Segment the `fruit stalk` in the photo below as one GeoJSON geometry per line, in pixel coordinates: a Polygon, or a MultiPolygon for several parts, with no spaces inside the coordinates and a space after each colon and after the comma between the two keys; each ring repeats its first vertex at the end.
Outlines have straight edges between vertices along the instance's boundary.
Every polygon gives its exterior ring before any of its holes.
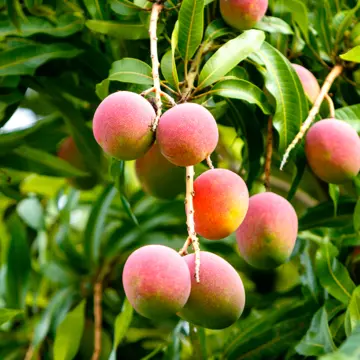
{"type": "Polygon", "coordinates": [[[186,189],[185,208],[187,219],[188,237],[183,247],[179,252],[180,255],[186,255],[188,246],[192,244],[194,249],[195,255],[195,277],[197,282],[200,282],[200,248],[198,239],[195,231],[194,212],[193,200],[194,192],[194,166],[187,166],[186,169],[186,189]]]}
{"type": "Polygon", "coordinates": [[[264,169],[265,175],[265,180],[264,184],[266,189],[266,191],[270,191],[270,184],[271,168],[271,164],[273,149],[273,138],[272,125],[273,127],[272,117],[270,116],[268,120],[267,137],[266,153],[265,170],[264,169]]]}
{"type": "Polygon", "coordinates": [[[209,157],[208,155],[206,159],[207,163],[207,164],[210,169],[214,169],[214,166],[211,159],[211,158],[210,154],[209,157]]]}
{"type": "Polygon", "coordinates": [[[328,94],[326,94],[325,99],[327,100],[329,107],[329,112],[330,118],[335,118],[335,109],[334,104],[331,98],[328,94]]]}
{"type": "Polygon", "coordinates": [[[99,281],[95,284],[94,289],[94,323],[95,327],[94,334],[94,349],[92,357],[92,360],[98,360],[100,356],[101,352],[101,342],[102,320],[102,308],[101,304],[102,300],[102,285],[101,281],[99,281]]]}
{"type": "Polygon", "coordinates": [[[152,131],[155,131],[157,127],[162,111],[161,93],[161,89],[159,73],[159,63],[157,47],[157,23],[161,12],[163,8],[163,5],[158,3],[153,3],[152,7],[149,30],[150,40],[150,47],[152,66],[152,73],[154,85],[155,93],[156,115],[155,119],[152,126],[152,131]]]}
{"type": "Polygon", "coordinates": [[[342,65],[335,65],[331,71],[326,78],[324,83],[318,96],[307,118],[302,125],[299,132],[295,137],[291,144],[287,148],[284,155],[280,166],[280,170],[282,170],[288,159],[291,151],[294,149],[297,144],[301,140],[308,129],[312,123],[319,111],[321,105],[324,99],[328,93],[333,83],[338,76],[342,73],[343,69],[342,65]]]}

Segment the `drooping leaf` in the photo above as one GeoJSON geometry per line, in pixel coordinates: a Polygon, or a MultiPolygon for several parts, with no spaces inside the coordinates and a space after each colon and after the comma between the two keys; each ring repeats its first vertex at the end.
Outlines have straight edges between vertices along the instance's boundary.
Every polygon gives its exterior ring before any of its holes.
{"type": "Polygon", "coordinates": [[[104,2],[100,0],[83,0],[85,6],[88,11],[93,19],[96,19],[103,20],[107,18],[107,6],[108,6],[107,2],[104,2]]]}
{"type": "Polygon", "coordinates": [[[345,121],[351,125],[359,134],[360,132],[360,104],[355,105],[339,108],[335,110],[335,114],[336,118],[345,121]]]}
{"type": "Polygon", "coordinates": [[[113,63],[110,71],[108,79],[111,81],[117,81],[130,83],[150,85],[153,83],[151,67],[147,64],[137,59],[129,58],[124,58],[113,63]]]}
{"type": "Polygon", "coordinates": [[[133,309],[127,298],[125,298],[122,309],[121,313],[116,317],[115,324],[115,334],[113,344],[113,349],[111,354],[109,360],[116,360],[116,350],[119,345],[124,338],[130,326],[132,320],[133,314],[133,309]]]}
{"type": "Polygon", "coordinates": [[[207,42],[212,41],[220,37],[229,35],[233,34],[233,30],[226,25],[223,20],[219,19],[215,19],[217,20],[212,21],[207,27],[205,31],[205,35],[204,37],[207,42]]]}
{"type": "Polygon", "coordinates": [[[280,18],[276,17],[268,16],[264,16],[255,26],[256,29],[261,30],[272,33],[279,33],[288,35],[292,35],[293,31],[287,22],[286,22],[280,18]]]}
{"type": "Polygon", "coordinates": [[[244,33],[226,43],[216,51],[214,55],[206,62],[200,73],[197,89],[201,89],[210,85],[219,80],[238,64],[240,62],[246,58],[252,53],[259,50],[265,38],[264,32],[257,30],[250,30],[244,32],[244,33]]]}
{"type": "Polygon", "coordinates": [[[330,294],[343,303],[348,304],[351,298],[352,293],[355,288],[355,286],[346,268],[340,263],[336,257],[338,254],[337,248],[329,242],[322,244],[316,253],[316,272],[321,284],[326,290],[330,294]]]}
{"type": "Polygon", "coordinates": [[[20,46],[3,51],[0,60],[0,76],[11,75],[33,75],[36,69],[41,65],[50,60],[61,58],[65,59],[74,58],[83,51],[69,44],[63,43],[55,43],[50,45],[31,44],[20,46]]]}
{"type": "Polygon", "coordinates": [[[271,114],[271,108],[264,93],[258,87],[247,81],[243,80],[226,80],[217,83],[207,94],[222,96],[222,97],[243,100],[256,105],[266,114],[271,114]]]}
{"type": "Polygon", "coordinates": [[[128,0],[111,0],[111,1],[110,5],[112,10],[118,14],[127,16],[130,15],[138,14],[141,9],[142,8],[136,5],[132,2],[128,0]]]}
{"type": "Polygon", "coordinates": [[[305,356],[317,356],[325,354],[335,350],[336,348],[333,342],[328,323],[328,316],[325,307],[321,307],[315,314],[312,319],[311,324],[306,334],[300,342],[295,348],[298,353],[305,356]]]}
{"type": "Polygon", "coordinates": [[[329,194],[334,204],[334,214],[335,218],[337,215],[337,211],[338,203],[340,195],[340,190],[338,185],[333,184],[329,184],[329,194]]]}
{"type": "Polygon", "coordinates": [[[79,348],[85,322],[85,315],[84,313],[86,301],[84,299],[76,308],[67,314],[65,318],[56,329],[56,333],[53,351],[54,360],[72,360],[75,356],[79,348]]]}
{"type": "Polygon", "coordinates": [[[265,78],[266,87],[276,100],[276,111],[273,120],[274,125],[278,132],[280,137],[279,149],[282,153],[291,142],[299,131],[301,125],[307,116],[308,110],[308,103],[302,85],[290,63],[282,54],[268,43],[264,42],[260,50],[256,54],[261,60],[266,67],[265,78]]]}
{"type": "Polygon", "coordinates": [[[23,309],[25,306],[25,299],[28,288],[28,282],[31,269],[30,251],[25,228],[22,222],[16,214],[12,214],[7,222],[8,228],[11,238],[7,258],[6,287],[6,301],[7,307],[17,309],[23,309]]]}
{"type": "Polygon", "coordinates": [[[332,17],[331,10],[329,3],[325,0],[321,0],[321,5],[317,7],[317,15],[315,19],[315,24],[320,41],[322,47],[324,51],[328,56],[332,56],[333,46],[333,40],[331,30],[331,21],[332,17]]]}
{"type": "Polygon", "coordinates": [[[95,20],[88,20],[84,23],[91,31],[121,39],[132,40],[146,39],[149,38],[148,28],[142,23],[122,23],[109,21],[95,20]]]}
{"type": "Polygon", "coordinates": [[[350,302],[346,311],[345,320],[345,326],[346,336],[350,336],[353,331],[360,325],[360,288],[359,286],[353,291],[352,296],[350,302]]]}
{"type": "Polygon", "coordinates": [[[187,61],[191,59],[201,42],[203,36],[204,18],[204,0],[184,0],[181,4],[179,15],[179,24],[178,45],[179,51],[183,59],[187,61]]]}
{"type": "Polygon", "coordinates": [[[354,228],[357,233],[360,233],[360,197],[357,201],[354,212],[353,218],[354,228]]]}
{"type": "Polygon", "coordinates": [[[101,242],[104,230],[107,213],[112,202],[114,198],[117,193],[117,189],[113,186],[109,184],[100,195],[94,205],[91,212],[84,232],[84,236],[85,252],[89,260],[93,263],[98,263],[100,255],[101,242]]]}

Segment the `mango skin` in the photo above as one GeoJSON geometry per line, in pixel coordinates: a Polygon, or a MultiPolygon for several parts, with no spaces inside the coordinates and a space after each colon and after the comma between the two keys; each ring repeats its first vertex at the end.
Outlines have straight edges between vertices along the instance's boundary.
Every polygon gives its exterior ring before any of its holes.
{"type": "Polygon", "coordinates": [[[147,153],[143,157],[136,160],[136,173],[142,187],[145,192],[155,197],[162,199],[173,199],[179,194],[185,191],[185,169],[182,167],[178,167],[168,161],[161,153],[158,145],[156,142],[147,153]]]}
{"type": "Polygon", "coordinates": [[[275,268],[287,261],[291,254],[294,248],[297,236],[298,228],[298,219],[295,211],[291,204],[284,198],[276,194],[269,192],[265,192],[250,197],[249,208],[245,219],[236,232],[236,238],[241,255],[245,261],[254,267],[260,269],[270,269],[275,268]]]}
{"type": "Polygon", "coordinates": [[[305,93],[311,102],[311,104],[315,102],[320,92],[321,91],[320,86],[316,78],[309,70],[302,66],[297,64],[291,64],[294,69],[296,72],[302,84],[305,93]]]}
{"type": "Polygon", "coordinates": [[[268,0],[220,0],[220,10],[224,21],[229,25],[234,28],[238,30],[247,30],[252,28],[262,19],[266,12],[268,7],[268,0]]]}
{"type": "Polygon", "coordinates": [[[350,125],[343,121],[334,119],[326,119],[318,122],[313,125],[308,132],[305,139],[305,149],[307,160],[312,170],[319,178],[328,183],[341,184],[354,178],[358,173],[360,169],[360,140],[358,134],[350,125]]]}
{"type": "Polygon", "coordinates": [[[194,209],[195,230],[200,235],[210,240],[218,240],[227,237],[236,230],[244,219],[249,206],[249,195],[247,187],[245,183],[241,177],[232,171],[225,169],[213,169],[207,171],[194,180],[194,188],[195,194],[193,199],[194,209]]]}
{"type": "Polygon", "coordinates": [[[125,264],[122,277],[125,293],[130,303],[139,314],[150,319],[163,319],[175,314],[182,309],[189,297],[191,286],[190,272],[183,259],[176,251],[168,247],[160,245],[150,245],[139,248],[130,255],[125,264]]]}
{"type": "MultiPolygon", "coordinates": [[[[67,137],[61,144],[59,148],[57,153],[58,157],[68,162],[73,166],[83,171],[89,171],[86,165],[83,157],[76,145],[72,137],[67,137]]],[[[97,183],[97,177],[95,174],[83,177],[75,177],[66,179],[70,185],[81,190],[89,190],[93,188],[97,183]]]]}
{"type": "Polygon", "coordinates": [[[159,125],[157,129],[157,141],[161,152],[166,159],[177,166],[190,166],[198,164],[202,161],[214,151],[218,142],[219,134],[216,122],[211,113],[201,105],[193,103],[185,103],[176,106],[166,111],[160,119],[159,125]]]}
{"type": "Polygon", "coordinates": [[[190,296],[185,306],[178,315],[183,319],[196,325],[211,329],[223,329],[235,323],[240,317],[243,311],[245,304],[245,290],[241,278],[234,268],[226,261],[220,257],[210,252],[200,251],[200,258],[201,262],[200,271],[200,284],[195,281],[195,255],[191,254],[183,257],[190,270],[192,284],[190,296]]]}
{"type": "Polygon", "coordinates": [[[150,148],[154,140],[154,134],[151,130],[151,125],[155,118],[155,111],[148,101],[138,94],[127,91],[119,91],[110,95],[103,100],[95,111],[93,122],[93,131],[95,139],[102,148],[104,152],[120,160],[134,160],[144,155],[150,148]]]}

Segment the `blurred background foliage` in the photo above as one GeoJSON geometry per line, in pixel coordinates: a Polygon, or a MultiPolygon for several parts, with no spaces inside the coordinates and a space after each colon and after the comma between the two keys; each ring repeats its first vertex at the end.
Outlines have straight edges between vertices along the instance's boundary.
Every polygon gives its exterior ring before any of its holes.
{"type": "MultiPolygon", "coordinates": [[[[291,200],[299,216],[299,237],[290,261],[273,271],[260,272],[246,264],[239,255],[234,236],[221,241],[200,240],[202,249],[217,253],[228,261],[239,271],[246,289],[246,309],[240,320],[228,329],[217,331],[195,328],[175,317],[164,322],[150,321],[134,313],[124,295],[121,278],[124,262],[133,250],[146,244],[163,244],[179,250],[186,238],[186,232],[183,195],[172,201],[158,200],[144,193],[136,177],[133,162],[119,162],[102,155],[92,135],[91,124],[93,114],[100,101],[109,93],[125,89],[139,93],[152,85],[150,62],[148,31],[151,3],[145,0],[0,0],[0,359],[91,359],[94,345],[93,287],[101,277],[103,288],[102,359],[297,359],[322,357],[322,359],[358,359],[360,355],[360,253],[356,248],[360,243],[360,179],[339,187],[329,186],[315,177],[305,164],[301,147],[282,173],[278,170],[284,148],[299,129],[301,111],[309,108],[303,91],[296,98],[294,88],[300,84],[298,79],[290,80],[289,60],[303,65],[312,71],[322,84],[332,65],[340,61],[339,56],[360,43],[359,2],[352,0],[271,0],[266,18],[256,27],[265,32],[266,41],[259,52],[250,56],[215,80],[214,95],[207,93],[210,84],[194,100],[210,109],[219,123],[220,141],[213,159],[217,166],[231,169],[245,178],[251,194],[264,191],[263,180],[264,147],[268,115],[273,113],[276,130],[271,182],[272,190],[291,200]],[[59,146],[67,136],[72,136],[87,165],[87,171],[81,170],[56,156],[59,146]],[[72,187],[66,179],[90,177],[98,183],[92,190],[82,190],[72,187]],[[283,118],[275,112],[284,107],[292,117],[283,118]],[[252,96],[249,83],[255,85],[260,92],[252,96]],[[135,75],[123,75],[129,68],[135,75]],[[225,85],[236,94],[224,91],[225,85]]],[[[170,44],[181,4],[176,0],[167,0],[157,32],[163,84],[170,95],[184,79],[181,36],[177,47],[170,44]],[[172,78],[174,63],[177,68],[178,83],[172,78]]],[[[360,69],[353,57],[341,77],[334,84],[331,91],[338,118],[346,120],[360,132],[360,69]]],[[[196,30],[205,32],[204,41],[211,42],[210,51],[203,56],[203,64],[221,46],[239,35],[222,23],[217,1],[197,2],[204,14],[204,27],[196,30]]],[[[193,0],[184,0],[182,6],[195,7],[193,0]]],[[[229,67],[224,57],[218,60],[225,70],[229,67]]],[[[196,167],[197,175],[206,169],[203,163],[196,167]]],[[[320,113],[326,118],[328,110],[325,104],[320,113]]],[[[251,46],[251,39],[245,40],[244,48],[251,46]]],[[[180,32],[185,27],[180,18],[180,32]]]]}

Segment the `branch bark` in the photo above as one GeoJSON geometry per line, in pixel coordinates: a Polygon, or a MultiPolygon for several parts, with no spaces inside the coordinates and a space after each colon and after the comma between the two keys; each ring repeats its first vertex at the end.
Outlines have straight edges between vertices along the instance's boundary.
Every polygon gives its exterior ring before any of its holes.
{"type": "Polygon", "coordinates": [[[150,47],[152,66],[152,73],[154,85],[155,93],[155,102],[157,110],[156,115],[154,122],[151,130],[155,132],[162,112],[161,91],[159,71],[159,67],[160,65],[158,57],[157,44],[157,25],[160,14],[163,8],[163,4],[153,3],[152,7],[149,30],[150,40],[150,47]]]}
{"type": "Polygon", "coordinates": [[[271,163],[273,151],[273,133],[272,129],[273,125],[272,117],[270,116],[268,120],[267,137],[266,153],[265,168],[264,170],[265,174],[265,180],[264,184],[266,189],[266,191],[270,191],[271,187],[270,185],[271,167],[271,163]]]}
{"type": "Polygon", "coordinates": [[[183,247],[179,252],[180,255],[186,255],[188,246],[192,244],[195,254],[195,278],[197,282],[200,282],[200,250],[199,241],[197,237],[195,229],[194,214],[193,199],[194,193],[194,189],[193,185],[195,172],[194,171],[194,166],[187,166],[186,169],[186,189],[185,208],[187,219],[187,223],[188,237],[183,247]]]}
{"type": "Polygon", "coordinates": [[[319,111],[321,105],[324,99],[328,93],[333,83],[338,76],[342,73],[343,69],[342,65],[335,65],[331,71],[328,75],[314,104],[307,118],[302,125],[299,132],[291,143],[286,150],[281,163],[280,168],[282,170],[288,159],[291,152],[302,138],[312,123],[319,111]]]}
{"type": "Polygon", "coordinates": [[[102,324],[102,281],[97,281],[99,282],[95,283],[94,290],[94,349],[92,357],[92,360],[99,360],[101,352],[101,346],[102,324]]]}

